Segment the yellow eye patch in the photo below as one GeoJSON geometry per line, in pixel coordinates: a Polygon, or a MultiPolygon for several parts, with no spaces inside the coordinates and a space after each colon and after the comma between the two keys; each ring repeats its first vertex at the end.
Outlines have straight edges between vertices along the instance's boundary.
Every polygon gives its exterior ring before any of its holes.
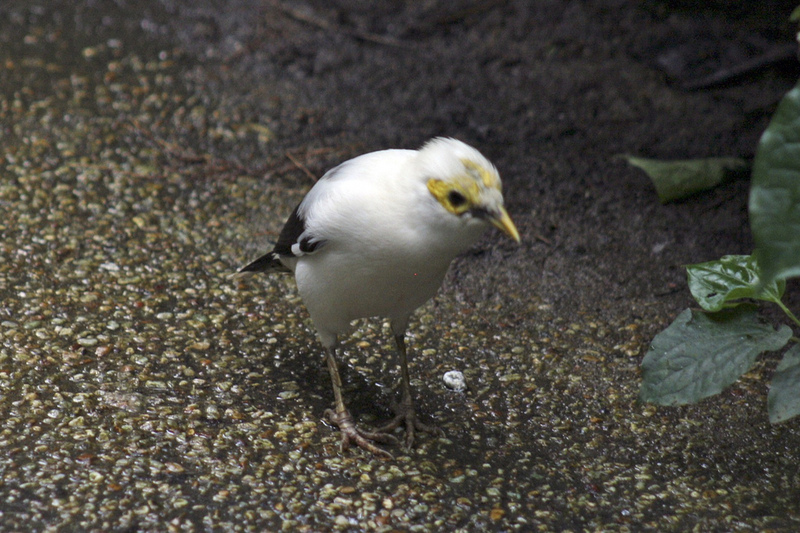
{"type": "Polygon", "coordinates": [[[431,193],[444,208],[454,214],[460,215],[472,208],[475,204],[480,192],[478,184],[474,181],[466,182],[447,182],[437,179],[429,179],[427,183],[428,189],[431,193]]]}

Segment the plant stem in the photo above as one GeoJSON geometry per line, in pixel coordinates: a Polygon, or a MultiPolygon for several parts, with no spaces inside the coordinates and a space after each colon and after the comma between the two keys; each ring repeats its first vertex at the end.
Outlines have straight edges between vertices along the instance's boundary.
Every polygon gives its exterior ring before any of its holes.
{"type": "Polygon", "coordinates": [[[791,319],[799,326],[800,326],[800,320],[785,306],[781,300],[775,300],[775,302],[785,313],[791,319]]]}

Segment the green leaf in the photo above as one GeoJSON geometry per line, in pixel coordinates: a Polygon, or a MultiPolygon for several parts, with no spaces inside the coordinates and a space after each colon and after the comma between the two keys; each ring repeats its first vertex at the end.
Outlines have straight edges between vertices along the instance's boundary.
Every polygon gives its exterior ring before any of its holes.
{"type": "Polygon", "coordinates": [[[722,183],[734,173],[743,172],[748,169],[748,163],[744,159],[736,158],[714,158],[683,160],[666,161],[629,156],[623,156],[630,164],[641,169],[650,177],[653,182],[661,202],[665,203],[683,198],[704,190],[710,189],[722,183]]]}
{"type": "Polygon", "coordinates": [[[640,395],[642,400],[663,405],[680,405],[697,402],[702,399],[718,393],[733,383],[750,368],[760,353],[779,349],[784,346],[793,333],[785,324],[777,332],[772,326],[760,322],[754,306],[743,305],[715,313],[707,313],[688,309],[681,313],[672,324],[654,338],[651,346],[642,363],[643,379],[640,395]]]}
{"type": "Polygon", "coordinates": [[[782,422],[800,414],[800,345],[796,344],[784,354],[782,361],[777,368],[772,380],[768,396],[768,404],[770,423],[782,422]]]}
{"type": "Polygon", "coordinates": [[[755,243],[755,255],[761,268],[762,279],[766,284],[775,279],[800,275],[800,83],[782,99],[758,146],[754,162],[749,204],[751,227],[755,243]]]}
{"type": "Polygon", "coordinates": [[[760,279],[758,266],[753,256],[741,255],[727,255],[718,260],[702,263],[687,266],[688,286],[693,296],[704,310],[714,312],[736,304],[731,302],[744,298],[752,298],[775,302],[780,300],[785,290],[785,281],[781,280],[762,286],[760,279]]]}

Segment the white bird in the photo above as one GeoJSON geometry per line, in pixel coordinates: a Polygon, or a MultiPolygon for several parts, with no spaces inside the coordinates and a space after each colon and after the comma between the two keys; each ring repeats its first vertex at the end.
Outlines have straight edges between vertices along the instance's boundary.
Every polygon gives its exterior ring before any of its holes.
{"type": "Polygon", "coordinates": [[[436,294],[453,259],[473,245],[491,224],[519,243],[519,233],[504,207],[500,177],[495,167],[477,150],[455,139],[433,138],[419,150],[386,150],[365,154],[345,162],[325,173],[290,215],[273,250],[242,268],[236,276],[273,271],[293,271],[299,292],[324,347],[334,393],[335,407],[325,413],[330,422],[341,429],[343,450],[353,443],[375,454],[392,456],[372,442],[390,443],[397,440],[388,433],[403,424],[406,428],[406,446],[413,446],[415,431],[439,431],[418,421],[411,393],[404,337],[411,314],[436,294]],[[348,330],[352,320],[377,316],[389,318],[397,346],[401,370],[402,399],[393,420],[374,432],[358,429],[342,397],[342,384],[336,362],[337,335],[348,330]]]}

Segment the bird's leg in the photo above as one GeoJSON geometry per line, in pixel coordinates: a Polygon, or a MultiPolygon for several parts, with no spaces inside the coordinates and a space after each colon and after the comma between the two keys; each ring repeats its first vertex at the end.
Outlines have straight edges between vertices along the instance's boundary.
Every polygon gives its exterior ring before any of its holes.
{"type": "Polygon", "coordinates": [[[396,417],[376,431],[381,432],[391,431],[403,424],[406,426],[406,447],[410,449],[413,445],[416,431],[438,434],[443,434],[442,430],[434,426],[427,425],[418,420],[415,411],[411,390],[407,359],[407,352],[403,333],[394,335],[399,355],[401,370],[401,376],[402,398],[400,404],[393,406],[396,413],[396,417]]]}
{"type": "Polygon", "coordinates": [[[390,453],[374,445],[371,441],[391,444],[398,442],[393,436],[383,432],[369,432],[361,430],[356,426],[353,418],[343,401],[342,390],[342,384],[336,360],[334,347],[326,347],[326,359],[333,386],[335,405],[335,410],[327,409],[325,415],[329,421],[339,427],[342,434],[341,445],[342,450],[349,448],[351,441],[362,448],[377,455],[393,458],[390,453]]]}

